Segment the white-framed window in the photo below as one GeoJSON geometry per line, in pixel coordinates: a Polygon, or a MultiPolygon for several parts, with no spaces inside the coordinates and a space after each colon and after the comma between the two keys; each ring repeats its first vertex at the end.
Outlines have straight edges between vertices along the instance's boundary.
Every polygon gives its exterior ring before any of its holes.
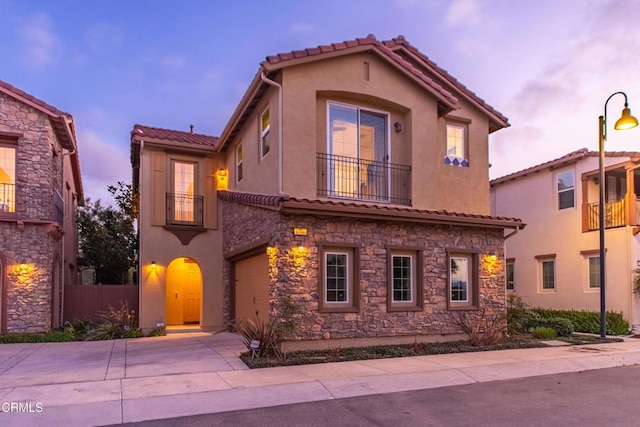
{"type": "Polygon", "coordinates": [[[569,170],[565,171],[559,172],[556,175],[556,182],[558,206],[558,210],[561,210],[575,207],[575,175],[574,170],[569,170]]]}
{"type": "Polygon", "coordinates": [[[324,252],[325,262],[325,284],[324,301],[326,304],[341,303],[345,303],[349,301],[349,287],[350,283],[349,276],[349,252],[328,252],[324,252]]]}
{"type": "Polygon", "coordinates": [[[600,289],[600,256],[587,256],[588,270],[588,285],[589,289],[600,289]]]}
{"type": "Polygon", "coordinates": [[[319,311],[354,312],[358,310],[359,301],[358,294],[359,285],[358,248],[339,244],[319,242],[320,270],[319,291],[319,311]]]}
{"type": "Polygon", "coordinates": [[[555,259],[541,259],[540,262],[541,284],[541,289],[544,291],[556,290],[556,266],[555,259]]]}
{"type": "Polygon", "coordinates": [[[270,140],[269,136],[270,132],[270,117],[269,108],[267,107],[261,116],[260,121],[260,131],[261,135],[260,140],[260,147],[261,159],[268,154],[270,150],[270,140]]]}
{"type": "Polygon", "coordinates": [[[446,149],[445,164],[462,167],[469,167],[468,150],[466,139],[467,129],[465,125],[453,123],[446,123],[446,149]]]}
{"type": "Polygon", "coordinates": [[[243,178],[243,149],[242,144],[238,144],[235,151],[236,155],[236,183],[239,183],[243,178]]]}
{"type": "Polygon", "coordinates": [[[392,302],[397,303],[412,303],[414,300],[415,276],[414,271],[415,257],[407,254],[391,254],[392,261],[391,265],[392,271],[392,302]]]}
{"type": "Polygon", "coordinates": [[[478,301],[478,252],[474,251],[463,251],[456,249],[448,250],[448,309],[467,309],[471,307],[477,307],[478,301]]]}
{"type": "Polygon", "coordinates": [[[506,290],[509,291],[514,291],[515,289],[514,277],[515,261],[514,259],[507,259],[506,262],[505,274],[506,284],[506,290]]]}
{"type": "Polygon", "coordinates": [[[15,186],[16,182],[16,147],[4,146],[0,145],[0,215],[3,213],[11,213],[15,212],[16,190],[15,186]]]}
{"type": "Polygon", "coordinates": [[[189,224],[195,222],[196,218],[196,210],[198,206],[196,195],[196,164],[191,162],[171,160],[171,186],[172,208],[173,206],[172,218],[168,218],[170,223],[175,224],[189,224]]]}
{"type": "Polygon", "coordinates": [[[390,196],[389,145],[389,114],[385,112],[375,111],[351,105],[328,102],[328,156],[326,160],[327,178],[327,195],[332,196],[354,198],[383,201],[388,201],[390,196]]]}

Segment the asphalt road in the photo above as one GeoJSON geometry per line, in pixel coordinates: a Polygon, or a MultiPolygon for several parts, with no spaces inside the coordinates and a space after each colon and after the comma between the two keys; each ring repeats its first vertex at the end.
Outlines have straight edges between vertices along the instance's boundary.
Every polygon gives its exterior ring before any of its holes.
{"type": "Polygon", "coordinates": [[[126,424],[126,426],[154,427],[185,426],[261,426],[443,426],[629,426],[640,425],[640,417],[637,412],[635,401],[640,395],[640,366],[624,367],[483,383],[417,391],[377,395],[241,411],[229,412],[126,424]]]}

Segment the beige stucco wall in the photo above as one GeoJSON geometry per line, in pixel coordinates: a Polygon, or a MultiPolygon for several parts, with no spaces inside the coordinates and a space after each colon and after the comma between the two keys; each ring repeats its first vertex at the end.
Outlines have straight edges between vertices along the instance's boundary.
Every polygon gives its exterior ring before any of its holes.
{"type": "MultiPolygon", "coordinates": [[[[151,225],[152,206],[151,195],[151,157],[152,149],[145,147],[141,150],[140,169],[140,216],[139,220],[140,234],[140,325],[143,330],[147,331],[160,323],[165,323],[166,309],[166,269],[172,260],[179,257],[187,257],[196,261],[201,270],[202,280],[202,304],[200,325],[207,329],[223,329],[222,278],[221,229],[209,229],[193,238],[187,245],[183,245],[175,234],[160,226],[151,225]],[[151,261],[156,261],[156,270],[151,269],[151,261]]],[[[169,160],[175,157],[196,162],[202,166],[203,157],[185,154],[177,155],[168,153],[167,158],[167,169],[169,160]]],[[[204,167],[199,167],[200,188],[204,188],[204,167]]],[[[216,194],[205,194],[205,197],[216,197],[216,194]]]]}
{"type": "MultiPolygon", "coordinates": [[[[383,112],[389,114],[390,162],[412,166],[412,206],[421,209],[445,209],[451,211],[482,214],[489,214],[488,136],[488,118],[464,98],[460,98],[461,109],[453,112],[448,116],[466,121],[470,167],[454,167],[444,163],[446,147],[446,118],[438,117],[436,97],[377,55],[368,53],[350,55],[284,68],[276,79],[283,85],[283,192],[297,197],[317,198],[316,172],[316,152],[327,153],[327,107],[329,100],[383,112]],[[396,122],[401,123],[403,130],[397,134],[392,126],[396,122]],[[364,62],[369,62],[369,80],[365,79],[364,62]]],[[[230,188],[243,191],[278,194],[279,137],[278,90],[271,86],[226,153],[226,164],[229,168],[230,188]],[[270,109],[271,125],[271,152],[260,159],[259,117],[268,105],[270,109]],[[244,172],[242,181],[238,183],[235,170],[236,148],[239,143],[243,144],[244,172]]]]}
{"type": "MultiPolygon", "coordinates": [[[[499,216],[518,217],[528,226],[506,241],[506,258],[515,258],[514,271],[515,292],[531,305],[556,309],[600,310],[600,289],[590,289],[588,285],[588,258],[582,251],[597,251],[599,247],[599,231],[582,233],[582,174],[598,169],[598,157],[586,157],[580,162],[550,171],[546,170],[494,186],[492,190],[492,213],[499,216]],[[557,206],[556,174],[571,169],[575,170],[576,182],[575,194],[576,200],[575,207],[558,211],[557,206]],[[535,256],[556,254],[556,290],[552,291],[541,290],[540,264],[535,256]]],[[[606,257],[606,310],[621,311],[631,324],[640,323],[640,319],[633,311],[632,283],[632,271],[640,257],[640,241],[633,235],[631,226],[607,230],[605,235],[606,257]]],[[[620,163],[624,158],[607,159],[606,165],[620,163]]],[[[597,193],[590,196],[590,201],[597,201],[597,193]]]]}

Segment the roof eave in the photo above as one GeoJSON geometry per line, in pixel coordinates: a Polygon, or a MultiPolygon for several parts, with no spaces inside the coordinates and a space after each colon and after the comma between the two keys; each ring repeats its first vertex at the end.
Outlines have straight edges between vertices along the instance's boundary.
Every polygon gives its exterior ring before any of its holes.
{"type": "Polygon", "coordinates": [[[503,229],[522,229],[527,225],[519,221],[494,218],[476,218],[451,216],[434,213],[393,211],[385,212],[367,207],[312,205],[308,203],[292,200],[286,200],[281,203],[281,212],[293,214],[308,214],[334,216],[338,215],[348,217],[364,219],[393,221],[404,220],[420,223],[463,226],[480,228],[503,229]]]}

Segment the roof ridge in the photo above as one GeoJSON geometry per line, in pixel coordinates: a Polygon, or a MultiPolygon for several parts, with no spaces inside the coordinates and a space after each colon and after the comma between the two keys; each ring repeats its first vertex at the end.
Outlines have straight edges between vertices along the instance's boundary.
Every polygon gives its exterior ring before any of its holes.
{"type": "Polygon", "coordinates": [[[218,136],[200,133],[187,131],[184,131],[173,129],[159,127],[144,125],[137,123],[135,124],[134,125],[134,131],[138,128],[151,129],[155,130],[172,132],[179,133],[183,133],[187,135],[195,135],[213,138],[219,138],[218,136]]]}
{"type": "Polygon", "coordinates": [[[24,98],[29,101],[34,103],[46,110],[48,110],[51,115],[56,116],[63,116],[61,115],[71,116],[71,114],[67,113],[40,99],[16,87],[11,84],[0,79],[0,87],[1,87],[18,97],[24,98]]]}
{"type": "Polygon", "coordinates": [[[573,151],[555,159],[538,164],[500,177],[490,181],[490,185],[498,184],[504,182],[528,175],[528,174],[561,164],[567,162],[580,159],[586,156],[590,156],[594,153],[599,154],[599,153],[590,151],[586,148],[582,148],[577,150],[573,151]]]}

